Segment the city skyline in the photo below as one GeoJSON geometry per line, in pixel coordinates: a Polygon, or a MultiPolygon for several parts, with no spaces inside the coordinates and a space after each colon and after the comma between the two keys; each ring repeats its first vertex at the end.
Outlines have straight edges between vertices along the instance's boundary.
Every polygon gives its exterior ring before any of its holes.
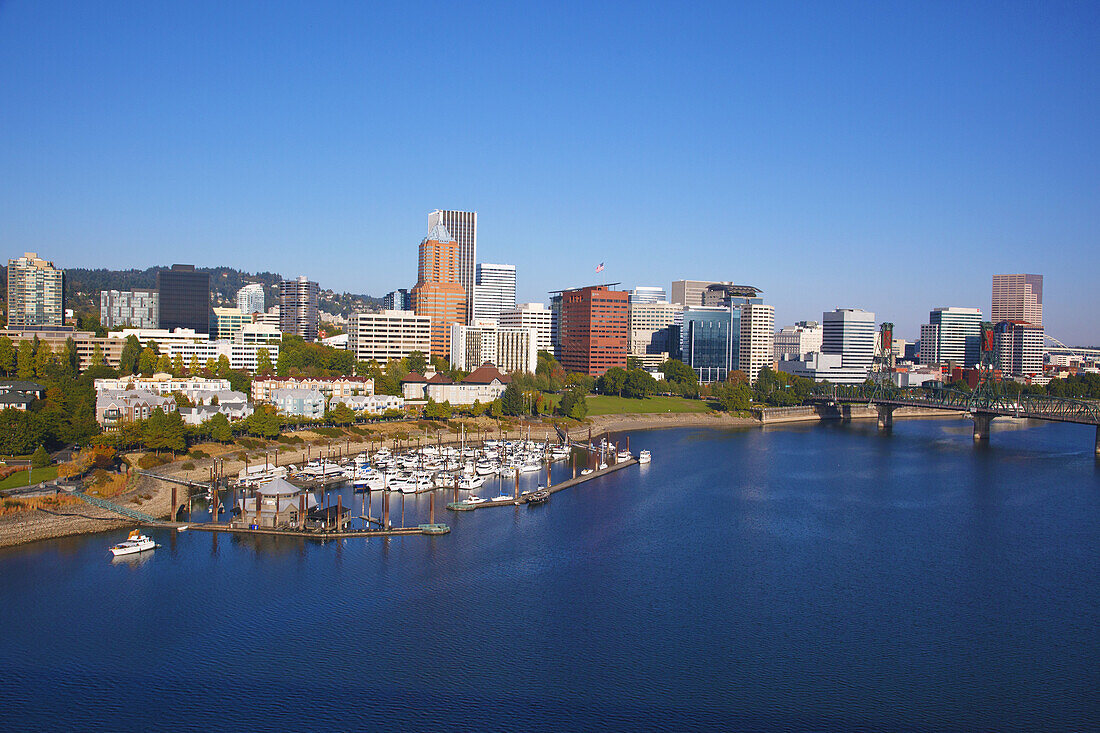
{"type": "Polygon", "coordinates": [[[8,111],[0,141],[0,213],[7,256],[37,250],[61,267],[141,267],[178,261],[307,275],[329,289],[380,295],[416,281],[409,252],[424,235],[424,214],[436,208],[479,212],[478,260],[517,264],[520,301],[544,301],[548,291],[594,283],[594,267],[606,262],[600,281],[666,286],[671,278],[711,277],[758,284],[775,307],[777,327],[840,307],[861,307],[895,321],[899,334],[914,339],[930,307],[990,307],[988,283],[991,272],[1042,272],[1052,293],[1043,310],[1046,332],[1068,343],[1100,344],[1089,273],[1097,270],[1098,98],[1089,73],[1100,55],[1099,9],[1095,6],[802,8],[786,15],[762,6],[636,10],[629,22],[599,6],[573,12],[433,8],[428,14],[485,53],[452,53],[445,65],[421,53],[422,9],[228,7],[199,3],[183,8],[146,8],[123,17],[45,2],[5,5],[0,13],[0,88],[8,111]],[[533,23],[539,52],[518,46],[510,30],[533,23]]]}

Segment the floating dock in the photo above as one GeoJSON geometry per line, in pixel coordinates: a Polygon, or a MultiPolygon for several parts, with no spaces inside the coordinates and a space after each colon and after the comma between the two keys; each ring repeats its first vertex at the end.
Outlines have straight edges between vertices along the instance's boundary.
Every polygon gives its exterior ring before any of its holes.
{"type": "MultiPolygon", "coordinates": [[[[233,527],[225,524],[203,523],[198,524],[178,523],[186,526],[188,530],[235,533],[233,534],[283,536],[314,540],[321,540],[345,538],[360,538],[413,535],[442,535],[451,532],[448,525],[439,523],[423,524],[413,527],[405,527],[385,529],[349,529],[325,531],[305,531],[293,529],[233,527]]],[[[157,526],[173,526],[169,523],[162,523],[157,526]]]]}
{"type": "MultiPolygon", "coordinates": [[[[576,476],[544,489],[551,495],[558,492],[638,463],[636,458],[631,458],[611,465],[604,469],[595,470],[589,474],[576,476]]],[[[463,501],[448,503],[446,508],[453,511],[471,511],[484,508],[507,506],[516,506],[526,503],[530,494],[522,494],[518,497],[513,497],[507,500],[488,500],[472,504],[463,501]]]]}

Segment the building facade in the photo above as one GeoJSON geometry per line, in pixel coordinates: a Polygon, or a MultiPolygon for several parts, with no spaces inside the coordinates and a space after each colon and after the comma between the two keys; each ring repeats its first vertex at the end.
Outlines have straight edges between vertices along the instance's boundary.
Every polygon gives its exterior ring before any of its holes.
{"type": "Polygon", "coordinates": [[[668,302],[668,298],[664,288],[657,286],[636,286],[630,293],[629,303],[634,304],[655,303],[668,302]]]}
{"type": "Polygon", "coordinates": [[[192,329],[198,333],[208,333],[211,317],[210,308],[210,277],[208,273],[196,271],[194,265],[173,264],[170,270],[161,270],[157,272],[157,284],[159,315],[159,328],[173,330],[178,328],[192,329]]]}
{"type": "Polygon", "coordinates": [[[665,301],[633,300],[636,289],[631,294],[632,299],[629,305],[629,332],[628,355],[640,359],[645,366],[655,366],[671,357],[675,358],[679,356],[679,336],[680,330],[676,323],[678,315],[682,318],[683,307],[665,301]]]}
{"type": "MultiPolygon", "coordinates": [[[[763,368],[771,368],[774,362],[774,309],[771,305],[755,302],[756,299],[749,299],[739,306],[740,312],[739,368],[747,376],[750,384],[754,384],[763,368]]],[[[731,311],[739,307],[734,305],[731,311]]]]}
{"type": "Polygon", "coordinates": [[[37,253],[27,252],[22,257],[9,259],[7,269],[7,304],[9,329],[30,329],[42,327],[59,327],[64,325],[64,304],[63,271],[54,267],[53,263],[39,257],[37,253]]]}
{"type": "Polygon", "coordinates": [[[779,361],[780,371],[819,381],[824,380],[839,384],[860,384],[868,378],[873,364],[877,332],[874,313],[855,308],[843,308],[830,312],[823,313],[821,351],[804,354],[797,358],[789,358],[779,361]]]}
{"type": "Polygon", "coordinates": [[[162,396],[138,390],[115,391],[105,390],[97,393],[96,402],[96,421],[106,429],[117,428],[122,423],[148,419],[157,408],[167,413],[177,411],[174,397],[162,396]]]}
{"type": "Polygon", "coordinates": [[[100,324],[108,329],[121,328],[159,328],[159,294],[152,290],[142,290],[124,291],[110,290],[100,292],[100,324]]]}
{"type": "Polygon", "coordinates": [[[474,293],[473,319],[470,323],[489,320],[499,323],[500,316],[504,313],[514,310],[516,306],[516,265],[480,263],[476,265],[476,283],[474,293]]]}
{"type": "Polygon", "coordinates": [[[480,326],[467,326],[460,324],[452,324],[450,361],[452,368],[473,371],[487,362],[498,365],[505,373],[518,372],[534,373],[537,366],[538,334],[534,328],[514,328],[490,325],[480,326]]]}
{"type": "Polygon", "coordinates": [[[821,350],[823,335],[823,331],[820,323],[816,321],[801,321],[792,326],[785,327],[775,334],[774,343],[775,358],[779,360],[788,359],[798,359],[811,352],[817,352],[821,350]]]}
{"type": "Polygon", "coordinates": [[[270,401],[281,415],[315,419],[323,417],[325,410],[325,397],[316,389],[277,389],[272,392],[270,401]]]}
{"type": "Polygon", "coordinates": [[[511,328],[535,329],[537,335],[536,342],[536,350],[554,354],[552,335],[552,313],[543,303],[525,303],[517,305],[514,309],[501,314],[499,322],[499,326],[511,328]]]}
{"type": "Polygon", "coordinates": [[[93,383],[95,391],[120,391],[137,390],[164,397],[178,391],[193,401],[205,402],[208,396],[222,392],[227,392],[231,390],[230,382],[226,379],[195,377],[173,377],[168,374],[156,374],[150,377],[135,376],[95,379],[93,383]]]}
{"type": "Polygon", "coordinates": [[[568,290],[561,292],[561,354],[559,359],[565,370],[599,376],[612,367],[625,368],[629,335],[628,328],[628,291],[612,291],[606,284],[568,290]]]}
{"type": "Polygon", "coordinates": [[[240,341],[240,335],[244,327],[252,324],[252,314],[244,312],[237,308],[228,308],[214,307],[212,311],[210,334],[211,338],[217,340],[240,341]]]}
{"type": "Polygon", "coordinates": [[[474,304],[473,295],[476,282],[476,272],[475,268],[477,247],[477,213],[451,210],[435,210],[428,215],[428,228],[430,233],[438,225],[443,225],[451,237],[457,242],[458,248],[455,270],[456,281],[462,288],[466,296],[464,316],[459,322],[468,323],[472,322],[474,304]]]}
{"type": "Polygon", "coordinates": [[[671,283],[671,302],[688,308],[695,307],[701,307],[705,305],[704,294],[711,285],[732,285],[733,282],[692,280],[678,280],[671,283]]]}
{"type": "Polygon", "coordinates": [[[972,368],[978,365],[981,357],[980,350],[982,311],[976,308],[945,307],[932,310],[929,316],[929,324],[922,324],[920,337],[921,349],[921,360],[926,364],[942,364],[950,362],[965,368],[972,368]]]}
{"type": "Polygon", "coordinates": [[[280,328],[282,332],[299,336],[309,343],[317,340],[319,314],[319,287],[317,283],[308,280],[306,276],[300,276],[295,280],[284,280],[280,286],[280,328]]]}
{"type": "Polygon", "coordinates": [[[245,314],[250,315],[257,313],[261,314],[265,313],[265,298],[263,285],[260,283],[251,283],[242,287],[238,292],[236,298],[238,310],[245,314]]]}
{"type": "Polygon", "coordinates": [[[1020,321],[1000,321],[994,328],[995,347],[994,362],[995,366],[1002,374],[1017,377],[1030,377],[1044,374],[1044,330],[1042,326],[1020,321]]]}
{"type": "Polygon", "coordinates": [[[415,314],[431,318],[431,355],[447,359],[450,349],[450,326],[455,323],[466,323],[467,303],[465,290],[459,279],[461,248],[457,241],[443,224],[437,224],[420,244],[419,255],[418,281],[411,294],[415,314]]]}
{"type": "Polygon", "coordinates": [[[390,292],[385,295],[382,300],[382,310],[388,310],[407,311],[412,310],[410,290],[406,289],[399,289],[390,292]]]}
{"type": "Polygon", "coordinates": [[[355,376],[331,377],[283,377],[270,376],[253,379],[250,395],[255,402],[272,402],[275,392],[281,389],[317,391],[327,399],[336,400],[357,396],[369,396],[374,394],[374,382],[372,378],[355,376]]]}
{"type": "Polygon", "coordinates": [[[431,353],[432,325],[430,317],[403,310],[386,310],[380,313],[359,313],[352,316],[348,328],[348,349],[354,352],[357,361],[375,361],[384,366],[391,360],[399,360],[416,350],[425,354],[431,353]]]}
{"type": "Polygon", "coordinates": [[[1043,276],[1035,274],[994,274],[992,280],[992,298],[991,321],[995,324],[1005,321],[1014,321],[1043,326],[1043,276]]]}
{"type": "Polygon", "coordinates": [[[739,368],[740,350],[740,309],[700,306],[686,309],[683,314],[683,331],[682,356],[684,363],[692,368],[701,382],[720,382],[726,380],[730,372],[739,368]]]}

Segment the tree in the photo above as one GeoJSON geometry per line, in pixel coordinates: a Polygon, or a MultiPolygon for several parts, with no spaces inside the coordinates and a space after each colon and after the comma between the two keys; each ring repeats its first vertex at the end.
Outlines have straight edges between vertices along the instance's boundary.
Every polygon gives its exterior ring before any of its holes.
{"type": "Polygon", "coordinates": [[[23,340],[19,342],[17,353],[17,375],[19,379],[26,380],[34,379],[35,364],[34,363],[34,347],[32,341],[23,340]]]}
{"type": "Polygon", "coordinates": [[[695,372],[692,368],[681,361],[669,359],[663,363],[660,370],[665,376],[665,380],[671,383],[689,384],[698,385],[698,379],[695,372]]]}
{"type": "Polygon", "coordinates": [[[162,353],[157,359],[155,370],[159,373],[171,373],[173,369],[172,359],[168,356],[162,353]]]}
{"type": "Polygon", "coordinates": [[[429,397],[424,409],[424,415],[425,419],[438,420],[448,420],[452,414],[452,408],[448,400],[438,404],[429,397]]]}
{"type": "Polygon", "coordinates": [[[75,340],[70,336],[66,341],[62,354],[65,369],[70,376],[75,378],[79,373],[80,369],[80,361],[75,340]]]}
{"type": "Polygon", "coordinates": [[[266,376],[271,375],[274,371],[274,366],[271,360],[269,350],[265,348],[261,348],[256,351],[257,362],[257,366],[256,370],[259,375],[266,376]]]}
{"type": "Polygon", "coordinates": [[[351,425],[355,420],[356,415],[354,411],[344,403],[340,401],[326,416],[327,419],[336,425],[351,425]]]}
{"type": "Polygon", "coordinates": [[[129,375],[137,373],[139,368],[139,363],[142,352],[142,348],[140,342],[136,336],[132,334],[127,336],[120,355],[119,364],[119,372],[123,375],[129,375]]]}
{"type": "Polygon", "coordinates": [[[189,408],[194,407],[193,401],[185,394],[179,391],[173,391],[172,396],[178,409],[181,408],[189,408]]]}
{"type": "Polygon", "coordinates": [[[31,456],[31,465],[35,468],[43,468],[51,464],[51,460],[49,453],[45,450],[44,446],[40,444],[31,456]]]}
{"type": "Polygon", "coordinates": [[[582,420],[587,413],[587,407],[585,393],[578,388],[573,388],[563,393],[561,402],[558,407],[558,414],[578,420],[582,420]]]}
{"type": "Polygon", "coordinates": [[[189,375],[194,376],[200,372],[201,368],[198,358],[196,354],[192,354],[188,364],[187,370],[189,375]]]}
{"type": "Polygon", "coordinates": [[[408,354],[405,360],[409,371],[423,374],[427,365],[427,359],[424,353],[419,351],[414,350],[408,354]]]}
{"type": "Polygon", "coordinates": [[[523,397],[520,390],[514,383],[510,383],[505,389],[500,399],[502,411],[504,415],[513,416],[518,416],[524,413],[523,397]]]}
{"type": "Polygon", "coordinates": [[[597,381],[597,386],[601,394],[609,395],[614,394],[621,396],[625,382],[627,374],[625,370],[619,367],[612,367],[605,372],[597,381]]]}
{"type": "Polygon", "coordinates": [[[11,376],[15,368],[15,361],[16,349],[14,344],[10,338],[5,336],[0,338],[0,373],[4,376],[11,376]]]}
{"type": "Polygon", "coordinates": [[[232,438],[232,428],[226,415],[220,412],[215,414],[205,422],[204,427],[212,440],[221,443],[229,442],[232,438]]]}
{"type": "Polygon", "coordinates": [[[245,421],[245,426],[249,434],[266,438],[274,438],[280,435],[284,421],[272,405],[260,405],[245,421]]]}
{"type": "Polygon", "coordinates": [[[105,365],[105,360],[102,347],[99,343],[94,343],[91,365],[94,367],[103,366],[105,365]]]}
{"type": "Polygon", "coordinates": [[[503,414],[502,400],[499,398],[490,403],[488,411],[491,418],[497,419],[501,418],[503,414]]]}
{"type": "Polygon", "coordinates": [[[712,386],[712,394],[726,412],[743,412],[751,409],[752,390],[745,383],[719,383],[712,386]]]}
{"type": "Polygon", "coordinates": [[[231,369],[231,365],[228,357],[224,354],[219,356],[217,363],[216,373],[218,377],[224,379],[228,378],[229,373],[231,369]]]}
{"type": "Polygon", "coordinates": [[[631,371],[642,368],[642,363],[640,358],[635,356],[628,356],[626,362],[626,370],[631,371]]]}
{"type": "Polygon", "coordinates": [[[0,453],[7,455],[25,455],[31,452],[45,440],[44,430],[38,415],[30,411],[24,411],[12,409],[0,410],[0,453]]]}
{"type": "Polygon", "coordinates": [[[641,369],[636,369],[628,372],[626,376],[622,390],[622,395],[629,398],[640,399],[644,398],[655,393],[657,388],[657,382],[648,373],[641,369]]]}
{"type": "Polygon", "coordinates": [[[148,376],[152,374],[156,366],[157,354],[150,348],[146,347],[141,353],[139,357],[138,370],[142,375],[148,376]]]}
{"type": "Polygon", "coordinates": [[[54,355],[48,343],[41,343],[36,352],[34,361],[35,365],[35,374],[38,379],[43,380],[47,379],[50,375],[51,362],[54,355]]]}
{"type": "Polygon", "coordinates": [[[159,455],[159,450],[168,448],[169,432],[167,416],[163,409],[158,406],[150,415],[142,427],[142,441],[147,449],[156,451],[159,455]]]}

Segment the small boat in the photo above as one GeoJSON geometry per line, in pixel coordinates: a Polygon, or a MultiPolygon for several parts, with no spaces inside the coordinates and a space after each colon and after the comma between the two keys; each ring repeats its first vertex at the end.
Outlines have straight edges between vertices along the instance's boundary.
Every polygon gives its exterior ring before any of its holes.
{"type": "Polygon", "coordinates": [[[536,472],[540,470],[540,467],[538,463],[533,461],[529,461],[522,464],[519,468],[520,472],[523,473],[536,472]]]}
{"type": "Polygon", "coordinates": [[[601,462],[598,467],[599,470],[603,470],[608,468],[608,464],[606,463],[601,462]]]}
{"type": "Polygon", "coordinates": [[[541,504],[548,500],[550,496],[550,492],[544,487],[540,486],[536,491],[527,496],[526,501],[532,504],[541,504]]]}
{"type": "Polygon", "coordinates": [[[495,497],[491,500],[495,502],[500,501],[513,501],[515,500],[514,496],[503,493],[495,497]]]}
{"type": "Polygon", "coordinates": [[[465,499],[465,504],[477,504],[484,503],[489,500],[480,497],[476,495],[471,495],[465,499]]]}
{"type": "Polygon", "coordinates": [[[616,455],[617,461],[626,461],[631,459],[633,457],[629,451],[622,450],[624,451],[619,451],[616,455]]]}
{"type": "Polygon", "coordinates": [[[153,549],[157,546],[155,542],[147,536],[140,533],[139,530],[132,530],[126,540],[115,545],[110,548],[110,552],[115,556],[134,554],[153,549]]]}
{"type": "Polygon", "coordinates": [[[643,464],[651,462],[651,455],[650,451],[646,450],[641,450],[638,455],[638,463],[643,464]]]}
{"type": "Polygon", "coordinates": [[[589,474],[593,473],[593,469],[589,468],[584,468],[586,469],[582,469],[581,474],[583,476],[589,475],[589,474]]]}

